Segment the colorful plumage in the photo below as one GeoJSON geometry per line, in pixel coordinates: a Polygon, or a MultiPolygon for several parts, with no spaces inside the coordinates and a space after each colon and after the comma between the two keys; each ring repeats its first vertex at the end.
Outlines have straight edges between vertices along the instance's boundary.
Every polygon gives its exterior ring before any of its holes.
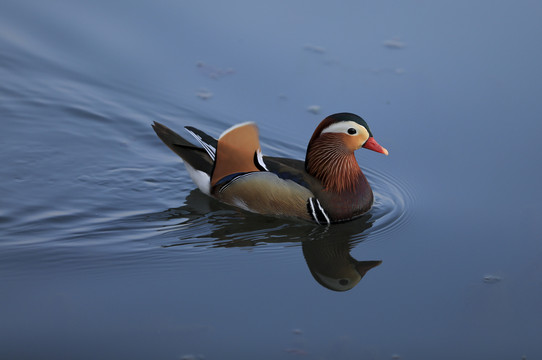
{"type": "Polygon", "coordinates": [[[327,117],[318,126],[308,144],[305,161],[283,158],[262,156],[260,147],[257,126],[253,123],[245,123],[234,126],[223,133],[218,140],[193,127],[185,128],[200,143],[201,147],[195,146],[162,124],[155,122],[152,127],[163,142],[182,158],[191,177],[201,191],[223,202],[252,212],[269,215],[294,217],[325,224],[350,220],[363,214],[371,208],[373,201],[373,195],[370,185],[361,170],[354,155],[354,151],[362,147],[388,155],[388,151],[382,147],[375,141],[367,124],[361,117],[350,113],[339,113],[327,117]]]}

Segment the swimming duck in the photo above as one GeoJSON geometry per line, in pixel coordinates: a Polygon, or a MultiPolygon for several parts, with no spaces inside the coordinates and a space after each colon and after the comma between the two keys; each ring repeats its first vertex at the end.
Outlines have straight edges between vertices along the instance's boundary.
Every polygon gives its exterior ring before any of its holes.
{"type": "Polygon", "coordinates": [[[292,217],[327,224],[351,220],[368,211],[373,203],[373,194],[370,186],[355,158],[354,152],[361,147],[388,155],[388,151],[376,142],[366,122],[360,117],[351,113],[339,113],[326,117],[317,127],[308,144],[305,161],[287,158],[263,156],[261,151],[257,126],[252,122],[235,125],[222,133],[218,140],[191,126],[184,127],[202,146],[196,146],[157,121],[152,126],[159,138],[172,150],[181,157],[193,181],[202,192],[228,204],[253,212],[268,215],[292,217]]]}

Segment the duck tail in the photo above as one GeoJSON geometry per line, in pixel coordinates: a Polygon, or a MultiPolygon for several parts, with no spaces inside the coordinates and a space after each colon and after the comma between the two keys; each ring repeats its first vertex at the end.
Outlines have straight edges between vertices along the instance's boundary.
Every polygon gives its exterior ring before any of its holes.
{"type": "Polygon", "coordinates": [[[195,136],[203,147],[199,147],[188,141],[178,134],[161,123],[155,122],[151,125],[159,138],[174,152],[183,159],[184,162],[194,169],[205,173],[210,176],[213,170],[216,147],[212,146],[212,139],[216,145],[216,140],[200,131],[194,128],[186,129],[194,136],[195,136]],[[206,139],[210,144],[203,145],[201,138],[202,138],[201,134],[205,135],[206,139]]]}

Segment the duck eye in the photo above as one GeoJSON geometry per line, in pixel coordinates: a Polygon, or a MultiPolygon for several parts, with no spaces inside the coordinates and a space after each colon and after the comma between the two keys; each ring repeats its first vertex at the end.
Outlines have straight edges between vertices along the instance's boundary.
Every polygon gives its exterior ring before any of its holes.
{"type": "Polygon", "coordinates": [[[357,132],[358,131],[354,128],[350,128],[347,130],[348,134],[353,135],[355,135],[357,132]]]}

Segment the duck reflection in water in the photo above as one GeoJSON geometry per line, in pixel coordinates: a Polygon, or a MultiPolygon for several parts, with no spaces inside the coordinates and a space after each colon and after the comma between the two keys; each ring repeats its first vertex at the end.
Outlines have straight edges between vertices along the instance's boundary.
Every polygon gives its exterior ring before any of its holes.
{"type": "Polygon", "coordinates": [[[197,190],[193,190],[186,199],[185,205],[152,215],[149,220],[158,220],[179,221],[174,225],[166,227],[169,235],[180,239],[180,242],[162,246],[167,247],[177,246],[220,247],[252,247],[267,243],[296,243],[301,244],[304,257],[312,275],[318,283],[328,289],[336,291],[346,291],[355,287],[369,270],[381,264],[382,260],[358,261],[349,254],[355,246],[364,241],[365,236],[363,233],[371,227],[374,221],[370,212],[351,222],[337,224],[327,227],[319,226],[306,222],[258,215],[240,210],[217,202],[197,190]]]}
{"type": "Polygon", "coordinates": [[[339,239],[315,239],[302,242],[303,253],[307,264],[315,280],[321,285],[331,290],[338,291],[346,291],[351,289],[356,286],[369,270],[381,264],[382,260],[359,261],[350,256],[350,251],[355,244],[347,240],[339,239]]]}

